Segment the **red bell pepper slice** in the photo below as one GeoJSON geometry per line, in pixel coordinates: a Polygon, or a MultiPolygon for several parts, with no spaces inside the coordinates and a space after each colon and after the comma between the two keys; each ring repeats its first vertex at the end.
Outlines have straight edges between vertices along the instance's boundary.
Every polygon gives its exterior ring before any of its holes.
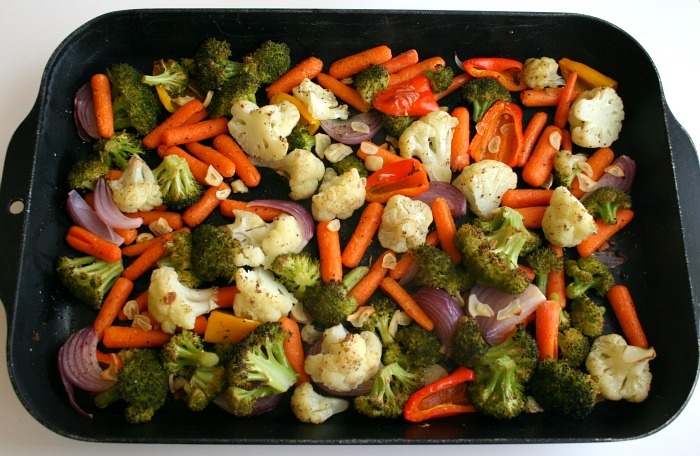
{"type": "Polygon", "coordinates": [[[522,112],[520,107],[510,102],[498,101],[489,109],[477,125],[475,135],[469,146],[469,155],[476,161],[487,159],[500,161],[511,167],[516,167],[523,149],[522,112]]]}
{"type": "Polygon", "coordinates": [[[366,201],[383,203],[389,200],[390,197],[398,194],[406,196],[415,196],[420,194],[427,190],[429,186],[429,181],[427,173],[419,160],[413,158],[409,158],[388,165],[373,173],[367,178],[366,187],[366,201]]]}
{"type": "Polygon", "coordinates": [[[421,422],[429,419],[452,416],[476,411],[467,394],[466,383],[474,380],[474,371],[465,367],[459,367],[448,376],[424,387],[413,393],[409,398],[404,408],[404,418],[411,422],[421,422]]]}
{"type": "Polygon", "coordinates": [[[520,79],[520,75],[524,64],[515,60],[503,58],[474,58],[463,61],[463,69],[472,76],[477,78],[486,77],[490,77],[495,79],[502,83],[509,91],[521,91],[529,88],[520,79]]]}
{"type": "Polygon", "coordinates": [[[373,100],[373,104],[374,108],[381,112],[389,115],[402,116],[424,116],[431,112],[439,110],[439,106],[431,87],[430,81],[426,76],[421,74],[406,82],[394,85],[377,93],[373,100]]]}

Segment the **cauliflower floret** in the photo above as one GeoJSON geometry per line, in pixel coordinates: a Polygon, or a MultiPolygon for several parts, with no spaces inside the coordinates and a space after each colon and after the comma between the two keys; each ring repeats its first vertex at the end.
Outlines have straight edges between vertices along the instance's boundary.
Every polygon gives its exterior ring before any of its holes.
{"type": "Polygon", "coordinates": [[[560,247],[574,247],[591,235],[596,233],[598,229],[593,217],[576,197],[565,187],[559,186],[553,191],[550,204],[545,211],[542,221],[542,228],[544,236],[549,242],[560,247]]]}
{"type": "Polygon", "coordinates": [[[472,164],[464,168],[458,177],[452,182],[466,197],[470,210],[481,219],[488,220],[492,219],[499,206],[504,193],[508,190],[516,188],[518,178],[516,173],[507,165],[499,161],[486,159],[472,164]]]}
{"type": "Polygon", "coordinates": [[[152,272],[148,289],[148,311],[160,324],[162,330],[168,333],[174,333],[178,327],[182,329],[194,329],[196,318],[217,308],[215,288],[199,289],[188,288],[179,281],[178,275],[174,268],[167,266],[162,266],[152,272]]]}
{"type": "Polygon", "coordinates": [[[320,353],[308,356],[305,361],[304,369],[311,377],[314,382],[322,384],[330,390],[338,392],[348,392],[371,380],[377,373],[381,363],[382,346],[379,338],[374,332],[364,331],[358,334],[350,333],[341,325],[337,325],[324,330],[320,353]]]}
{"type": "Polygon", "coordinates": [[[558,64],[554,59],[547,57],[530,58],[525,61],[521,74],[521,81],[531,88],[540,90],[549,87],[563,86],[566,82],[563,77],[557,74],[558,68],[558,64]]]}
{"type": "Polygon", "coordinates": [[[266,222],[256,214],[243,210],[233,210],[235,221],[225,226],[233,238],[239,241],[241,248],[241,253],[234,258],[235,265],[239,267],[247,266],[252,267],[264,266],[268,268],[277,256],[286,253],[299,253],[306,245],[299,222],[292,216],[288,214],[282,214],[270,223],[266,222]]]}
{"type": "Polygon", "coordinates": [[[234,297],[233,308],[234,314],[239,317],[262,322],[270,322],[279,320],[282,316],[287,316],[293,307],[298,301],[275,277],[271,271],[260,267],[248,270],[241,267],[237,272],[235,282],[239,293],[234,297]]]}
{"type": "Polygon", "coordinates": [[[573,143],[581,147],[594,148],[609,147],[618,137],[622,127],[622,123],[625,117],[623,101],[612,87],[596,87],[579,95],[570,108],[568,119],[573,143]]]}
{"type": "Polygon", "coordinates": [[[343,412],[349,408],[349,401],[341,398],[323,396],[314,391],[312,384],[309,382],[304,382],[296,387],[292,395],[290,405],[295,416],[304,423],[321,424],[334,415],[343,412]]]}
{"type": "Polygon", "coordinates": [[[347,119],[349,115],[349,109],[347,105],[340,105],[334,94],[330,90],[326,89],[306,78],[298,86],[292,89],[293,95],[305,104],[311,116],[318,120],[347,119]]]}
{"type": "Polygon", "coordinates": [[[119,210],[126,213],[132,213],[140,211],[149,211],[162,204],[162,197],[160,188],[154,176],[152,171],[141,157],[133,154],[119,179],[107,181],[112,192],[112,196],[115,203],[119,210]]]}
{"type": "Polygon", "coordinates": [[[231,134],[241,147],[249,155],[267,161],[279,160],[287,154],[288,148],[287,138],[300,118],[299,110],[291,103],[286,101],[276,104],[259,107],[254,103],[247,100],[242,100],[234,104],[231,111],[232,117],[228,125],[231,134]]]}
{"type": "Polygon", "coordinates": [[[651,348],[644,348],[628,345],[624,338],[617,334],[607,334],[597,338],[592,345],[591,350],[586,360],[586,368],[599,387],[602,395],[609,400],[626,400],[630,402],[641,402],[647,398],[651,386],[652,376],[649,367],[649,361],[655,358],[655,350],[651,348]]]}
{"type": "Polygon", "coordinates": [[[335,218],[342,220],[349,218],[355,210],[363,206],[366,194],[366,178],[360,176],[356,168],[352,168],[339,176],[332,168],[327,168],[319,188],[318,193],[312,196],[312,212],[313,218],[317,221],[331,220],[335,218]]]}
{"type": "Polygon", "coordinates": [[[325,172],[325,166],[322,160],[311,151],[302,149],[295,149],[279,160],[269,162],[267,161],[254,160],[254,163],[259,166],[270,168],[288,179],[291,192],[288,194],[291,199],[296,201],[310,198],[318,188],[319,182],[323,179],[325,172]]]}
{"type": "Polygon", "coordinates": [[[421,161],[431,181],[449,182],[453,176],[450,168],[451,144],[454,130],[458,123],[457,119],[446,112],[439,110],[430,113],[413,122],[404,130],[399,139],[400,155],[404,158],[415,157],[421,161]]]}
{"type": "Polygon", "coordinates": [[[378,232],[378,238],[382,247],[398,252],[406,252],[425,243],[426,237],[433,219],[431,208],[427,203],[401,195],[394,195],[386,202],[378,232]]]}

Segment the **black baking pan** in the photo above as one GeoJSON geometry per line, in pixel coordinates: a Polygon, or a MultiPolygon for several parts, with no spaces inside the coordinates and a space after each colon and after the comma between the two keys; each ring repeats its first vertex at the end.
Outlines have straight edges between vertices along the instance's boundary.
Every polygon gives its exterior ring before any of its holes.
{"type": "MultiPolygon", "coordinates": [[[[106,14],[85,24],[64,40],[48,62],[34,108],[18,128],[9,145],[1,192],[0,237],[3,241],[3,272],[0,276],[0,291],[8,319],[7,359],[10,377],[20,401],[39,422],[56,433],[75,439],[99,442],[285,444],[535,443],[615,441],[644,437],[663,428],[680,413],[694,388],[698,367],[698,289],[700,278],[698,229],[700,216],[692,195],[700,177],[697,155],[689,138],[668,111],[655,67],[642,47],[623,31],[604,21],[581,15],[525,13],[290,10],[136,10],[106,14]],[[67,169],[90,147],[76,136],[72,110],[73,96],[79,86],[110,64],[125,61],[147,71],[155,58],[191,56],[198,44],[210,36],[228,39],[241,55],[267,39],[288,42],[294,62],[315,54],[326,62],[383,43],[398,51],[416,48],[422,55],[499,56],[522,60],[539,56],[568,57],[601,69],[620,82],[619,92],[625,103],[626,117],[622,134],[612,149],[634,157],[638,166],[637,182],[633,190],[637,218],[617,242],[628,258],[620,275],[637,299],[638,312],[658,356],[652,363],[654,378],[649,398],[641,404],[602,402],[585,422],[571,422],[546,413],[526,414],[507,422],[470,414],[414,426],[402,420],[372,421],[348,411],[321,425],[299,424],[285,405],[259,418],[236,419],[215,408],[197,415],[187,414],[179,403],[169,403],[149,424],[127,426],[116,411],[100,411],[92,421],[77,415],[68,402],[56,369],[56,351],[70,333],[91,323],[95,313],[77,305],[59,285],[54,273],[55,259],[66,250],[64,235],[70,223],[65,211],[67,169]]],[[[287,189],[271,189],[270,195],[286,196],[287,189]]]]}

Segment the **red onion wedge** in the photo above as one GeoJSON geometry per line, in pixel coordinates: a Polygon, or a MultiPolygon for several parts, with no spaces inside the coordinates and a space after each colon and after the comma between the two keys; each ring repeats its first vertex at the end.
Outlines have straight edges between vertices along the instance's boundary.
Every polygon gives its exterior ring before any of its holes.
{"type": "Polygon", "coordinates": [[[433,201],[438,197],[442,197],[447,201],[451,214],[455,217],[464,216],[467,212],[467,201],[465,195],[455,186],[448,182],[433,181],[429,183],[429,189],[416,196],[413,196],[412,199],[421,201],[431,206],[433,201]]]}
{"type": "Polygon", "coordinates": [[[74,119],[77,129],[79,137],[84,141],[88,142],[99,138],[91,88],[88,82],[78,89],[74,98],[74,119]]]}
{"type": "Polygon", "coordinates": [[[336,141],[349,145],[354,145],[359,144],[364,141],[369,141],[375,136],[382,126],[381,115],[377,112],[372,111],[367,113],[361,113],[344,120],[321,120],[321,126],[324,131],[336,141]]]}
{"type": "MultiPolygon", "coordinates": [[[[625,155],[621,155],[609,166],[618,172],[605,172],[601,178],[595,183],[594,189],[605,187],[613,187],[629,193],[631,189],[636,173],[636,162],[630,157],[625,155]]],[[[584,201],[590,193],[590,191],[581,197],[581,201],[584,201]]]]}
{"type": "Polygon", "coordinates": [[[304,239],[304,246],[314,237],[314,221],[310,212],[303,205],[291,201],[271,199],[265,200],[254,200],[248,203],[249,206],[262,206],[274,208],[281,210],[295,217],[301,226],[304,239]]]}
{"type": "Polygon", "coordinates": [[[474,286],[469,293],[471,300],[473,295],[478,301],[487,305],[493,310],[493,317],[477,316],[476,320],[480,325],[485,341],[491,345],[496,345],[503,341],[516,325],[523,322],[546,298],[536,285],[530,284],[526,290],[520,295],[510,295],[495,288],[481,285],[474,286]]]}
{"type": "Polygon", "coordinates": [[[105,223],[80,195],[76,190],[72,190],[68,193],[67,206],[67,210],[71,218],[75,224],[82,227],[96,235],[116,245],[120,245],[124,243],[124,238],[120,236],[109,226],[105,223]]]}
{"type": "Polygon", "coordinates": [[[141,226],[143,222],[143,218],[134,218],[128,217],[121,212],[114,202],[111,190],[104,178],[100,178],[96,183],[94,205],[95,203],[95,211],[100,219],[106,224],[113,228],[126,229],[137,228],[141,226]]]}
{"type": "Polygon", "coordinates": [[[464,314],[463,309],[454,297],[442,289],[423,287],[413,294],[413,298],[431,319],[435,325],[434,330],[437,335],[445,347],[449,347],[458,321],[464,314]]]}

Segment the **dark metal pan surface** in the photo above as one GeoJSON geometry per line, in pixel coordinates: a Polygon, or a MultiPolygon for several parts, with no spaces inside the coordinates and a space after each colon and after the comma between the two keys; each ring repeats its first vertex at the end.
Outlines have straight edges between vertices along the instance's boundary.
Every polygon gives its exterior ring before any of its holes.
{"type": "MultiPolygon", "coordinates": [[[[22,201],[24,208],[17,215],[6,209],[0,214],[0,237],[4,242],[0,291],[8,319],[7,365],[17,395],[31,414],[46,427],[69,438],[99,442],[384,444],[435,443],[512,443],[612,441],[643,437],[664,427],[680,413],[694,388],[698,367],[698,290],[700,275],[698,227],[700,213],[691,198],[700,178],[697,155],[688,137],[667,110],[655,67],[639,44],[618,28],[592,17],[563,14],[512,14],[508,13],[290,10],[139,10],[112,13],[96,18],[71,34],[57,49],[46,67],[36,105],[11,139],[0,197],[3,209],[22,201]],[[296,422],[286,405],[259,418],[235,419],[216,409],[182,420],[182,405],[169,403],[150,424],[126,426],[116,411],[101,411],[93,421],[78,416],[69,405],[56,368],[56,351],[70,333],[90,323],[94,313],[76,304],[59,285],[54,274],[55,258],[67,250],[63,238],[70,221],[65,211],[65,176],[72,162],[85,153],[87,145],[76,136],[71,105],[77,88],[109,64],[124,61],[146,70],[161,56],[191,56],[199,42],[212,35],[228,39],[240,54],[268,38],[289,43],[294,61],[316,54],[327,62],[374,45],[387,44],[397,50],[416,48],[423,55],[502,56],[520,60],[538,56],[568,57],[602,69],[620,82],[619,92],[625,103],[626,118],[621,138],[612,146],[617,153],[631,154],[638,164],[638,178],[633,193],[637,216],[619,243],[629,258],[623,267],[624,280],[638,299],[639,314],[658,355],[652,366],[654,379],[650,397],[642,404],[602,403],[585,422],[570,422],[545,413],[525,415],[511,421],[494,421],[474,414],[439,420],[426,425],[413,425],[401,420],[373,422],[352,413],[342,414],[320,427],[296,422]]],[[[268,194],[282,196],[287,190],[272,187],[268,194]]]]}

